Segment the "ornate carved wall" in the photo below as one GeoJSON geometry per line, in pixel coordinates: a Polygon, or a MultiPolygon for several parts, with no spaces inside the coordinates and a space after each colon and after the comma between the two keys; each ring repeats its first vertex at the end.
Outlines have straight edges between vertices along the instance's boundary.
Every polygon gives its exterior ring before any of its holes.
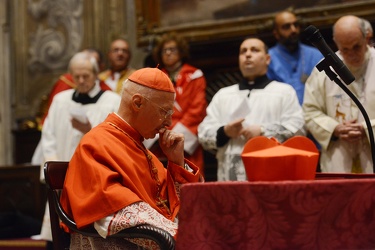
{"type": "Polygon", "coordinates": [[[145,56],[143,50],[136,47],[136,27],[135,6],[133,1],[118,0],[0,0],[0,22],[2,26],[0,37],[0,47],[3,51],[0,62],[6,66],[1,68],[0,75],[3,84],[0,88],[2,98],[0,112],[0,137],[9,143],[4,146],[0,146],[0,164],[11,164],[12,146],[12,130],[20,129],[20,123],[25,127],[33,127],[34,123],[25,121],[34,119],[40,108],[41,101],[49,92],[54,82],[60,74],[66,71],[69,60],[73,54],[87,47],[96,47],[103,51],[105,58],[112,39],[120,35],[124,36],[132,43],[133,57],[131,63],[133,67],[141,67],[145,56]]]}
{"type": "Polygon", "coordinates": [[[105,53],[113,37],[122,34],[127,35],[126,8],[130,1],[116,0],[103,1],[97,0],[88,1],[78,0],[37,0],[31,1],[17,0],[11,2],[12,10],[26,14],[12,16],[13,32],[14,57],[15,101],[15,118],[22,118],[35,115],[42,95],[48,93],[55,79],[62,73],[66,71],[69,60],[73,54],[86,47],[90,46],[99,48],[105,53]]]}
{"type": "MultiPolygon", "coordinates": [[[[95,47],[101,49],[106,56],[111,39],[119,35],[125,35],[131,43],[132,51],[132,67],[141,68],[149,46],[157,35],[174,30],[187,37],[191,45],[191,63],[203,70],[209,82],[216,77],[218,71],[237,68],[237,50],[242,38],[249,35],[257,35],[271,44],[273,39],[269,24],[273,13],[237,17],[238,6],[234,2],[247,2],[242,0],[224,4],[231,5],[223,12],[219,10],[212,20],[205,20],[198,22],[181,22],[177,25],[166,23],[167,14],[176,16],[176,8],[191,19],[195,17],[186,10],[195,6],[197,12],[203,9],[198,7],[202,4],[206,6],[210,1],[192,1],[185,5],[176,4],[166,0],[0,0],[0,46],[1,52],[0,85],[0,140],[5,142],[0,145],[0,164],[11,164],[12,146],[12,130],[18,129],[21,120],[33,119],[37,113],[42,99],[50,90],[54,82],[60,74],[66,71],[69,59],[76,52],[86,47],[95,47]],[[219,14],[225,12],[226,16],[232,13],[234,17],[222,19],[219,14]]],[[[373,23],[375,19],[374,9],[375,0],[325,0],[314,2],[314,8],[297,8],[296,12],[301,16],[304,22],[313,24],[320,28],[324,36],[330,37],[330,27],[341,14],[355,14],[368,19],[373,23]],[[320,6],[318,2],[336,3],[320,6]]],[[[268,8],[265,1],[248,1],[246,6],[253,2],[268,8]]],[[[301,2],[297,0],[289,0],[285,2],[301,2]]],[[[33,126],[31,122],[25,126],[33,126]]]]}

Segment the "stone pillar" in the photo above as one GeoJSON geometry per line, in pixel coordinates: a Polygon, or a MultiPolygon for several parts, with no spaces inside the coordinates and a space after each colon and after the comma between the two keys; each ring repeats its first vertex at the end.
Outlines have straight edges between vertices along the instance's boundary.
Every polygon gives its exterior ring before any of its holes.
{"type": "Polygon", "coordinates": [[[11,130],[11,121],[12,119],[10,110],[11,108],[10,73],[10,35],[9,31],[10,29],[9,18],[8,14],[9,6],[8,4],[9,0],[0,0],[0,68],[0,143],[0,166],[5,165],[12,164],[12,157],[11,130]]]}

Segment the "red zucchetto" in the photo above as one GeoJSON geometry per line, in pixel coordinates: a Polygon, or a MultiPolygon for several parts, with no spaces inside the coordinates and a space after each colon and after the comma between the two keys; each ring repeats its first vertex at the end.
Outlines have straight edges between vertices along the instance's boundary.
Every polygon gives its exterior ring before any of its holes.
{"type": "Polygon", "coordinates": [[[128,78],[131,81],[145,86],[151,88],[158,90],[175,93],[174,87],[171,81],[167,75],[159,69],[157,68],[143,68],[138,70],[131,74],[128,78]]]}

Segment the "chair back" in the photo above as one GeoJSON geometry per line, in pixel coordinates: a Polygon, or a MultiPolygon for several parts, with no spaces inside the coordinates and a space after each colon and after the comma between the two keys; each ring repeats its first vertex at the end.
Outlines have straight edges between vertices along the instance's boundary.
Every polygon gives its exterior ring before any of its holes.
{"type": "Polygon", "coordinates": [[[50,161],[45,163],[44,167],[44,171],[45,179],[47,187],[47,194],[50,213],[51,231],[52,231],[53,245],[55,250],[60,249],[69,249],[70,238],[69,234],[64,232],[64,230],[60,226],[60,220],[58,215],[56,211],[58,211],[57,206],[61,209],[59,201],[60,194],[64,183],[65,177],[69,162],[59,161],[50,161]]]}
{"type": "Polygon", "coordinates": [[[61,161],[48,161],[50,162],[46,162],[44,167],[44,171],[46,182],[49,188],[53,190],[62,190],[66,174],[67,169],[69,164],[69,162],[61,161]]]}
{"type": "MultiPolygon", "coordinates": [[[[47,191],[50,213],[51,226],[53,241],[53,246],[55,250],[65,249],[69,249],[70,237],[60,226],[60,220],[71,230],[89,237],[101,237],[94,228],[93,226],[82,229],[78,229],[75,222],[67,215],[61,206],[60,201],[60,195],[63,188],[65,178],[69,163],[64,161],[47,161],[44,166],[44,171],[47,187],[47,191]]],[[[160,249],[175,249],[175,240],[168,232],[160,228],[146,224],[141,224],[130,228],[127,228],[113,235],[106,237],[109,238],[121,238],[125,240],[125,238],[146,238],[154,241],[159,245],[160,249]]]]}

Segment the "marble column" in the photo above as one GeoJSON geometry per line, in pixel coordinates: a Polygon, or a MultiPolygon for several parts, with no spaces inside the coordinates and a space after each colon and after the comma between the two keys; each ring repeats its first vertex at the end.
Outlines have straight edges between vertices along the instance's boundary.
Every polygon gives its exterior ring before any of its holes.
{"type": "Polygon", "coordinates": [[[0,0],[0,68],[0,143],[0,166],[6,165],[12,163],[12,157],[11,130],[11,121],[12,119],[10,110],[11,110],[10,72],[10,28],[8,12],[9,8],[9,0],[0,0]]]}

